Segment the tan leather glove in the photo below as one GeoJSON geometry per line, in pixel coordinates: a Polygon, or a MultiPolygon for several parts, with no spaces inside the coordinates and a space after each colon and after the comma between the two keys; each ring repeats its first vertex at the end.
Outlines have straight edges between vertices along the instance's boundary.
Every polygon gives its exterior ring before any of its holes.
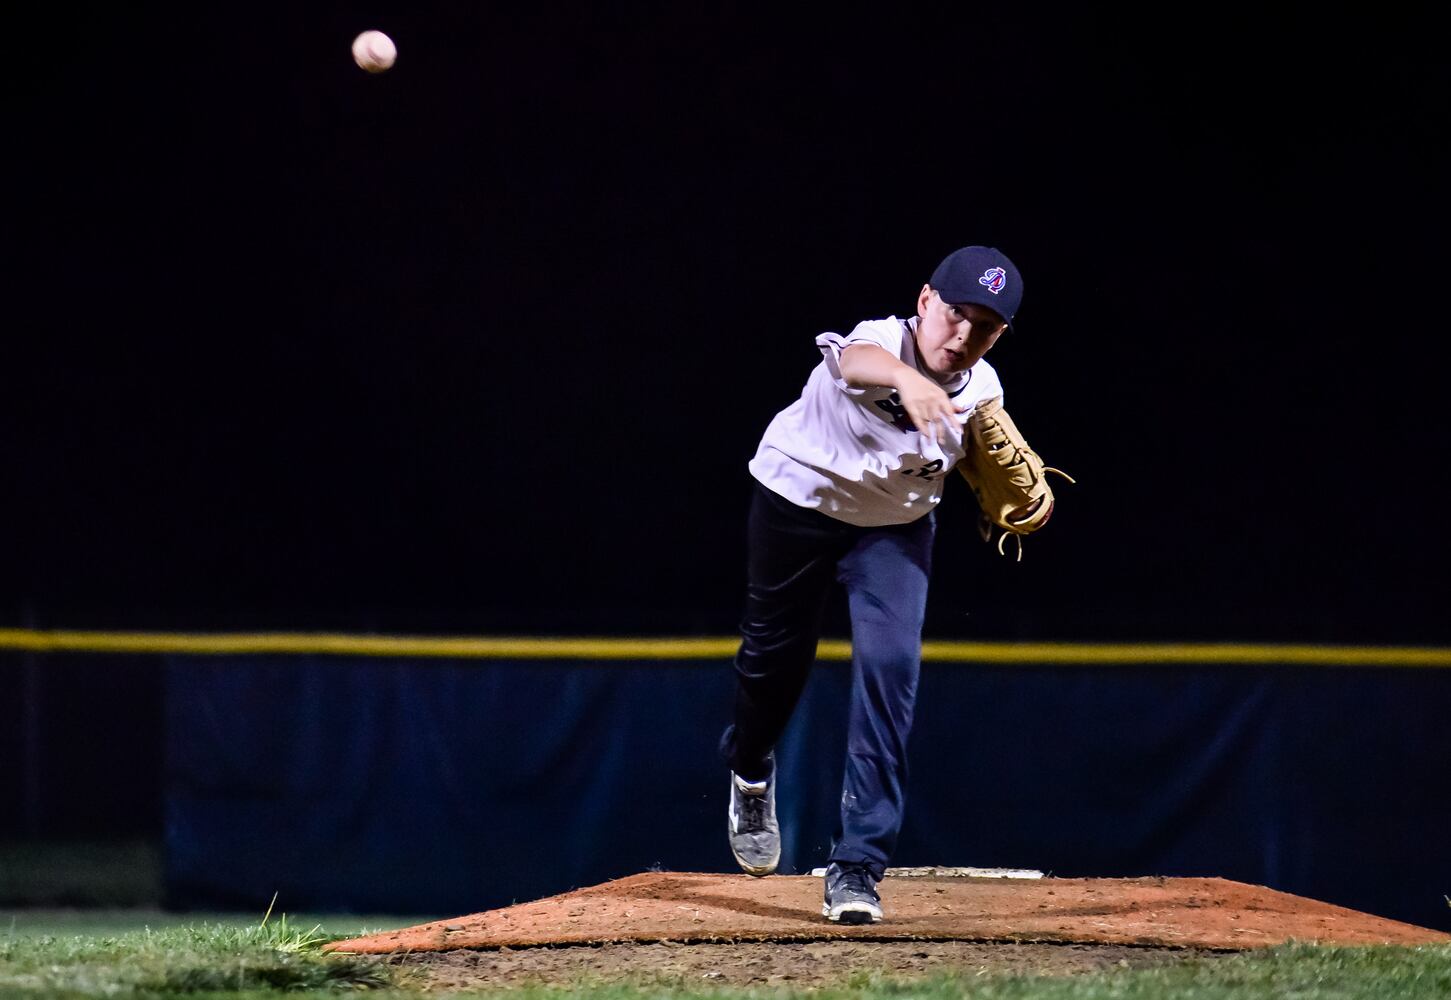
{"type": "Polygon", "coordinates": [[[1072,477],[1055,468],[1045,466],[1040,457],[1029,446],[1001,404],[1001,396],[980,402],[967,421],[964,430],[965,457],[958,465],[958,470],[970,485],[982,512],[982,529],[985,540],[991,541],[994,534],[998,534],[997,545],[999,553],[1005,555],[1004,545],[1010,534],[1017,540],[1017,560],[1022,558],[1022,536],[1032,533],[1047,523],[1053,511],[1054,496],[1045,474],[1053,472],[1074,483],[1072,477]]]}

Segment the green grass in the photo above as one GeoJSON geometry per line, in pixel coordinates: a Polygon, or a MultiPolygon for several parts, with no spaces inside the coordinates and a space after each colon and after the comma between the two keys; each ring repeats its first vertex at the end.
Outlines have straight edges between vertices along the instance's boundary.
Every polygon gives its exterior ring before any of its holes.
{"type": "MultiPolygon", "coordinates": [[[[0,941],[12,938],[114,937],[147,930],[154,932],[200,926],[243,928],[258,924],[257,913],[215,912],[171,912],[153,909],[0,909],[0,941]]],[[[288,915],[288,921],[294,925],[318,926],[331,938],[350,937],[434,921],[441,916],[365,915],[319,913],[288,915]]]]}
{"type": "Polygon", "coordinates": [[[1295,1000],[1347,1000],[1363,998],[1414,1000],[1451,997],[1451,946],[1412,948],[1350,948],[1292,944],[1273,949],[1212,960],[1191,960],[1163,967],[1113,971],[1074,977],[1008,977],[985,979],[949,974],[912,984],[882,980],[854,982],[847,988],[818,994],[817,1000],[864,1000],[882,997],[945,1000],[968,997],[984,1000],[1161,1000],[1165,998],[1192,998],[1196,1000],[1262,1000],[1291,997],[1295,1000]]]}
{"type": "Polygon", "coordinates": [[[115,936],[0,937],[0,998],[58,1000],[99,997],[219,994],[239,997],[383,987],[400,980],[396,973],[379,962],[359,957],[322,955],[319,948],[330,938],[315,925],[310,927],[271,917],[247,927],[202,925],[155,931],[148,929],[115,936]]]}
{"type": "MultiPolygon", "coordinates": [[[[135,931],[113,937],[7,938],[0,934],[0,996],[8,1000],[88,1000],[113,997],[250,1000],[335,997],[367,989],[369,997],[423,1000],[422,981],[409,973],[365,957],[325,955],[318,950],[327,935],[279,917],[244,928],[204,925],[160,931],[135,931]]],[[[1271,950],[1155,968],[1124,969],[1069,978],[945,974],[911,980],[858,972],[836,986],[808,993],[815,1000],[1157,1000],[1168,997],[1219,1000],[1391,998],[1409,1000],[1451,997],[1451,946],[1354,948],[1292,944],[1271,950]]],[[[741,1000],[809,995],[800,989],[704,989],[698,981],[664,978],[631,984],[589,982],[488,991],[482,995],[507,995],[508,1000],[561,1000],[588,995],[592,1000],[741,1000]]]]}

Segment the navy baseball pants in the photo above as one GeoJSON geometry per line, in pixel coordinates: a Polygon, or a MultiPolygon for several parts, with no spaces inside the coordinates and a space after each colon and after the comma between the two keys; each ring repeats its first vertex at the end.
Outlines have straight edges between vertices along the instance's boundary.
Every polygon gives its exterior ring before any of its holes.
{"type": "Polygon", "coordinates": [[[857,527],[792,503],[757,482],[748,520],[748,591],[735,670],[738,679],[733,721],[722,736],[721,751],[733,770],[746,780],[761,780],[769,774],[768,756],[782,734],[801,693],[815,656],[825,603],[833,580],[839,580],[847,590],[852,631],[853,673],[840,830],[830,861],[864,864],[879,880],[895,847],[903,816],[907,773],[906,753],[920,670],[921,637],[935,524],[932,513],[906,525],[872,528],[857,527]]]}

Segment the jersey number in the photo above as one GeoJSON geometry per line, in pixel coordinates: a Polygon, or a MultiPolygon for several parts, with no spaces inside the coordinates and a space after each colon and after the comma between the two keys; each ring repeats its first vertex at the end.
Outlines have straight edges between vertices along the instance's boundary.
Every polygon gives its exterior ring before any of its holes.
{"type": "Polygon", "coordinates": [[[920,469],[910,470],[903,470],[905,475],[913,477],[918,477],[927,480],[933,479],[937,473],[941,472],[944,464],[942,460],[932,460],[920,469]]]}
{"type": "Polygon", "coordinates": [[[894,426],[901,430],[909,432],[916,429],[905,409],[901,404],[898,393],[894,391],[888,398],[875,400],[875,405],[886,413],[894,426]]]}
{"type": "MultiPolygon", "coordinates": [[[[889,416],[893,425],[904,431],[912,431],[916,430],[905,409],[901,404],[897,393],[893,392],[888,398],[876,400],[874,404],[889,416]]],[[[942,471],[944,464],[942,460],[932,460],[919,469],[902,469],[905,475],[926,480],[932,480],[942,471]]]]}

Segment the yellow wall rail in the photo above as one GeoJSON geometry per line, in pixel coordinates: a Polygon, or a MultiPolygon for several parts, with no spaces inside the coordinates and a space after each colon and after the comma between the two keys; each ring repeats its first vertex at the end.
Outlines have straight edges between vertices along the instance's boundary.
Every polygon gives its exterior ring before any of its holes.
{"type": "MultiPolygon", "coordinates": [[[[653,638],[446,637],[300,632],[198,633],[0,629],[0,650],[52,653],[113,653],[211,655],[240,654],[286,654],[520,660],[729,660],[739,643],[735,637],[653,638]]],[[[1217,643],[980,642],[928,640],[923,645],[924,661],[993,664],[1090,665],[1191,664],[1404,667],[1451,668],[1451,649],[1438,647],[1217,643]]],[[[850,642],[824,639],[819,648],[820,660],[850,660],[850,642]]]]}

